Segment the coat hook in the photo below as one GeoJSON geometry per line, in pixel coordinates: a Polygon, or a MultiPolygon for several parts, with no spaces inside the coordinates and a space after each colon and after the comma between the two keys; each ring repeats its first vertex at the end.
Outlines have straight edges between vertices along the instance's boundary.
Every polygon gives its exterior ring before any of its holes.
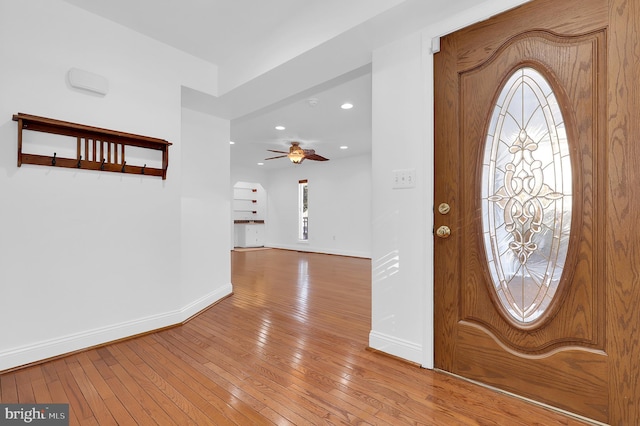
{"type": "Polygon", "coordinates": [[[105,159],[103,158],[100,166],[100,170],[104,170],[105,163],[105,159]]]}
{"type": "Polygon", "coordinates": [[[124,161],[122,165],[121,172],[124,173],[125,173],[125,169],[126,161],[124,161]]]}
{"type": "Polygon", "coordinates": [[[146,164],[145,163],[141,170],[141,174],[143,174],[144,176],[145,172],[146,164]]]}
{"type": "Polygon", "coordinates": [[[57,155],[55,151],[52,159],[51,164],[53,166],[57,165],[56,164],[56,155],[57,155]]]}
{"type": "Polygon", "coordinates": [[[81,168],[81,164],[82,156],[80,156],[77,163],[77,168],[81,168]]]}

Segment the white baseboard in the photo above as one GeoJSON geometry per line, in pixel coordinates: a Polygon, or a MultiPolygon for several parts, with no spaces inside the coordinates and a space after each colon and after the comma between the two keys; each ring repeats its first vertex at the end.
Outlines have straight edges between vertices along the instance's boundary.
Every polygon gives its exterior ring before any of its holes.
{"type": "Polygon", "coordinates": [[[369,335],[369,346],[372,348],[386,353],[421,365],[424,358],[423,353],[423,349],[421,345],[381,333],[372,330],[369,335]]]}
{"type": "Polygon", "coordinates": [[[11,349],[0,352],[0,372],[6,370],[91,347],[174,325],[179,324],[207,307],[232,293],[232,284],[229,283],[177,310],[153,315],[133,320],[81,332],[58,337],[11,349]]]}
{"type": "Polygon", "coordinates": [[[190,303],[178,311],[181,318],[174,323],[180,323],[201,311],[225,297],[229,295],[233,292],[233,288],[231,282],[190,303]]]}
{"type": "Polygon", "coordinates": [[[336,255],[371,259],[371,254],[363,252],[347,250],[321,248],[310,245],[306,243],[296,244],[292,245],[274,244],[266,243],[265,246],[273,248],[306,252],[307,252],[336,255]]]}

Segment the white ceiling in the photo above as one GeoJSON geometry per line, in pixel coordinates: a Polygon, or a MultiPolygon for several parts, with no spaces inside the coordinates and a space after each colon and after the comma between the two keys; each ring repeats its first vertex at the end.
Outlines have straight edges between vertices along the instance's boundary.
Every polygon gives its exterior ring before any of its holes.
{"type": "Polygon", "coordinates": [[[223,66],[241,58],[259,56],[265,49],[273,57],[289,55],[284,60],[294,55],[292,51],[297,50],[299,54],[367,20],[405,0],[107,0],[64,0],[77,6],[217,65],[223,66]]]}
{"type": "Polygon", "coordinates": [[[318,154],[330,159],[369,153],[371,149],[371,79],[370,66],[363,66],[339,78],[263,109],[232,121],[231,138],[234,144],[231,148],[233,165],[255,167],[261,161],[265,169],[292,166],[286,158],[264,161],[265,158],[277,155],[267,151],[267,149],[287,151],[291,141],[299,141],[302,148],[315,149],[318,154]],[[345,101],[354,104],[353,109],[345,110],[340,107],[345,101]],[[276,125],[284,126],[285,130],[274,129],[276,125]],[[340,146],[349,146],[345,151],[340,146]]]}
{"type": "Polygon", "coordinates": [[[231,119],[232,166],[272,168],[293,166],[284,159],[270,160],[262,167],[256,163],[271,155],[266,149],[286,150],[291,140],[300,141],[303,148],[315,149],[317,153],[331,159],[371,152],[371,52],[376,48],[458,11],[478,4],[474,0],[267,0],[64,0],[72,4],[181,50],[217,66],[218,70],[218,93],[212,94],[183,88],[183,106],[231,119]],[[345,100],[355,104],[352,110],[343,110],[339,107],[345,100]],[[310,97],[319,101],[314,108],[308,104],[310,97]],[[274,130],[276,125],[286,126],[284,131],[274,130]],[[347,150],[340,150],[341,145],[349,146],[347,150]]]}

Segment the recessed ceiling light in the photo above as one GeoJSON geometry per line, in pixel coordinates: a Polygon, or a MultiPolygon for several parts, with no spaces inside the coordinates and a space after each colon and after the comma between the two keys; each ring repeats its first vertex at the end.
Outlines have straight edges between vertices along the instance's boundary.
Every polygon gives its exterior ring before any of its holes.
{"type": "Polygon", "coordinates": [[[353,108],[353,104],[347,102],[347,103],[342,104],[341,107],[343,109],[349,109],[353,108]]]}
{"type": "Polygon", "coordinates": [[[261,166],[265,164],[263,162],[259,162],[258,161],[257,165],[261,166]]]}
{"type": "Polygon", "coordinates": [[[342,145],[344,146],[340,146],[340,149],[344,150],[348,149],[348,146],[342,145]]]}
{"type": "Polygon", "coordinates": [[[228,142],[232,145],[233,145],[236,143],[233,141],[228,142]]]}
{"type": "Polygon", "coordinates": [[[285,130],[285,127],[281,125],[279,125],[275,127],[275,129],[280,130],[285,130]]]}

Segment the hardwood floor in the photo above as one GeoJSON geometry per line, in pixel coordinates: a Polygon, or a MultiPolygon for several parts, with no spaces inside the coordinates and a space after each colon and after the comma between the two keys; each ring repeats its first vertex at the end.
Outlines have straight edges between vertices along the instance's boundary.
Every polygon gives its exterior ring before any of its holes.
{"type": "Polygon", "coordinates": [[[182,326],[94,349],[16,371],[0,375],[0,403],[70,403],[70,424],[139,425],[264,425],[370,424],[385,425],[411,424],[428,425],[577,425],[581,422],[438,372],[431,371],[367,349],[371,315],[371,261],[364,259],[274,250],[232,252],[234,294],[182,326]]]}

